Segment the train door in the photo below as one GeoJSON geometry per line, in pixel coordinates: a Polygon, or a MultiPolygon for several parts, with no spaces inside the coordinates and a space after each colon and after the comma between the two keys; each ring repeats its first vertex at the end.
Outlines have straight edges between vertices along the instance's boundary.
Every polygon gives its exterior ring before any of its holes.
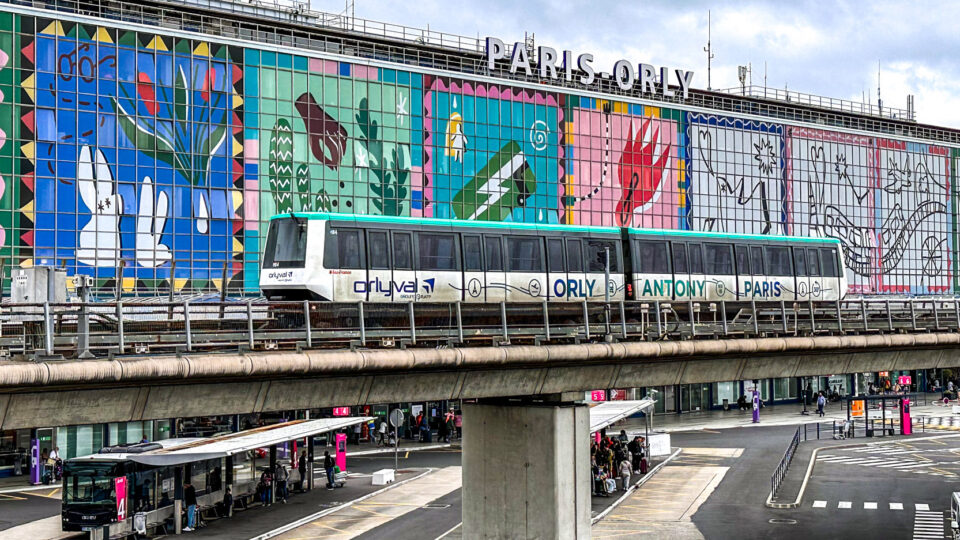
{"type": "Polygon", "coordinates": [[[395,294],[400,293],[402,289],[394,280],[390,266],[388,232],[380,230],[366,230],[367,262],[367,301],[372,302],[392,302],[395,294]]]}
{"type": "Polygon", "coordinates": [[[567,280],[566,289],[566,298],[570,301],[577,299],[581,299],[580,295],[585,287],[587,282],[587,276],[584,265],[585,263],[583,251],[583,240],[579,238],[566,238],[566,245],[567,280]]]}
{"type": "Polygon", "coordinates": [[[484,280],[486,301],[492,303],[498,303],[506,300],[507,283],[506,278],[503,254],[503,246],[502,237],[495,235],[485,235],[483,239],[485,274],[484,280]]]}
{"type": "Polygon", "coordinates": [[[819,251],[825,291],[823,300],[838,300],[844,298],[846,286],[844,276],[840,273],[843,272],[837,248],[821,248],[819,251]]]}
{"type": "Polygon", "coordinates": [[[367,300],[367,291],[370,287],[370,283],[367,278],[366,261],[365,237],[362,230],[345,228],[333,228],[331,232],[331,239],[336,238],[337,263],[335,272],[332,276],[333,286],[333,300],[337,302],[354,302],[367,300]]]}
{"type": "Polygon", "coordinates": [[[481,303],[486,301],[484,289],[483,257],[481,241],[481,236],[473,234],[463,234],[461,240],[463,259],[463,280],[464,286],[463,301],[481,303]]]}
{"type": "Polygon", "coordinates": [[[577,282],[568,281],[567,267],[565,257],[564,241],[562,237],[546,238],[547,266],[547,296],[550,301],[563,301],[579,299],[583,293],[577,286],[577,282]]]}
{"type": "Polygon", "coordinates": [[[807,275],[809,282],[809,294],[811,299],[815,301],[825,300],[823,279],[821,269],[819,253],[816,248],[806,248],[807,275]]]}
{"type": "Polygon", "coordinates": [[[463,286],[457,235],[452,232],[416,232],[417,243],[416,248],[418,265],[417,270],[417,300],[425,302],[454,302],[460,300],[463,286]]]}
{"type": "Polygon", "coordinates": [[[585,253],[586,273],[584,282],[581,288],[586,286],[586,294],[584,298],[593,301],[603,301],[608,298],[612,301],[618,301],[623,299],[623,270],[621,262],[622,258],[619,249],[619,242],[611,239],[588,239],[585,243],[585,253]],[[607,281],[607,260],[609,252],[609,281],[607,281]]]}
{"type": "Polygon", "coordinates": [[[793,260],[788,246],[764,246],[765,280],[761,285],[762,289],[757,296],[768,299],[791,301],[796,299],[796,286],[793,268],[793,260]]]}
{"type": "Polygon", "coordinates": [[[634,279],[635,296],[636,300],[671,300],[670,292],[666,285],[666,281],[672,278],[668,245],[667,241],[643,238],[633,239],[634,259],[634,279]]]}
{"type": "Polygon", "coordinates": [[[506,236],[506,259],[507,301],[514,302],[529,302],[540,301],[546,297],[546,275],[544,265],[543,249],[544,243],[540,236],[506,236]]]}
{"type": "Polygon", "coordinates": [[[765,275],[765,267],[763,250],[763,246],[754,245],[749,246],[750,254],[750,263],[751,273],[753,281],[750,288],[750,298],[762,297],[763,284],[766,283],[768,288],[770,287],[765,275]]]}
{"type": "Polygon", "coordinates": [[[679,242],[670,242],[671,246],[673,267],[673,299],[679,301],[684,301],[690,298],[691,291],[688,254],[687,245],[679,242]]]}
{"type": "Polygon", "coordinates": [[[749,300],[753,297],[753,285],[754,281],[750,258],[749,247],[738,243],[735,247],[737,280],[737,293],[738,299],[742,301],[749,300]]]}
{"type": "Polygon", "coordinates": [[[810,281],[808,276],[805,247],[792,247],[796,287],[796,300],[805,301],[811,299],[810,292],[810,281]]]}
{"type": "Polygon", "coordinates": [[[737,299],[737,278],[735,273],[733,245],[729,243],[708,243],[704,243],[704,263],[705,267],[707,296],[709,301],[731,301],[737,299]]]}
{"type": "Polygon", "coordinates": [[[417,290],[417,280],[414,268],[412,232],[391,232],[392,244],[391,248],[392,258],[393,280],[398,290],[393,296],[394,302],[408,302],[416,300],[417,290]]]}
{"type": "Polygon", "coordinates": [[[698,243],[690,243],[687,245],[688,251],[690,272],[689,293],[690,298],[695,301],[707,301],[706,292],[702,244],[698,243]]]}

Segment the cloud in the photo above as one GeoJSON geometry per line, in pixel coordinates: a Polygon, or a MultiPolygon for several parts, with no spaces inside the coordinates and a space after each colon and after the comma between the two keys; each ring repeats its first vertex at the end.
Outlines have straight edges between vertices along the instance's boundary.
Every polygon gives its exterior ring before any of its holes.
{"type": "MultiPolygon", "coordinates": [[[[919,122],[960,128],[960,101],[954,90],[960,86],[960,33],[956,32],[953,21],[960,20],[960,3],[878,0],[868,3],[841,0],[829,3],[802,0],[791,2],[749,0],[718,5],[705,1],[648,0],[640,3],[599,0],[587,3],[501,0],[420,0],[404,3],[401,10],[394,1],[373,0],[356,3],[358,17],[478,38],[492,35],[507,41],[523,41],[526,31],[535,35],[536,43],[595,54],[597,68],[609,72],[614,60],[622,59],[696,70],[694,87],[707,88],[706,56],[703,51],[707,38],[707,10],[712,8],[713,88],[738,87],[737,65],[753,64],[753,83],[761,86],[766,62],[767,86],[835,98],[876,101],[878,61],[884,105],[905,109],[907,94],[914,94],[919,122]]],[[[313,8],[333,12],[343,11],[342,3],[314,0],[313,8]]]]}

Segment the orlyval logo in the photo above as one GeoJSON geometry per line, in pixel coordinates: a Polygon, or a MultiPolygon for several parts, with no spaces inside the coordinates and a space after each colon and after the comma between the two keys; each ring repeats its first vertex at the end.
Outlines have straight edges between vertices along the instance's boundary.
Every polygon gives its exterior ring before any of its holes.
{"type": "Polygon", "coordinates": [[[428,279],[424,279],[422,286],[424,293],[429,294],[434,292],[435,286],[435,278],[428,279]]]}

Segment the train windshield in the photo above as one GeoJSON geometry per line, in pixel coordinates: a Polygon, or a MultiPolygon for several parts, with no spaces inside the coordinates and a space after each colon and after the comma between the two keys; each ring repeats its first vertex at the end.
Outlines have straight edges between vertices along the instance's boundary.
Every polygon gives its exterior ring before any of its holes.
{"type": "Polygon", "coordinates": [[[264,268],[280,268],[303,267],[305,262],[307,235],[307,220],[295,218],[272,219],[269,230],[263,260],[264,268]]]}
{"type": "Polygon", "coordinates": [[[64,467],[64,485],[63,498],[64,504],[73,505],[99,505],[108,504],[112,505],[116,504],[115,477],[121,476],[119,464],[112,462],[92,462],[72,463],[68,461],[64,467]]]}

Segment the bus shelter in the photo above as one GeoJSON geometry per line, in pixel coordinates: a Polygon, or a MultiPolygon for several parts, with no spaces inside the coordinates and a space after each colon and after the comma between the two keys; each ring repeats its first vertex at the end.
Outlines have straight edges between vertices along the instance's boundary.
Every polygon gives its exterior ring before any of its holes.
{"type": "MultiPolygon", "coordinates": [[[[185,482],[191,483],[196,489],[198,508],[215,508],[229,488],[236,502],[254,496],[261,471],[276,469],[279,451],[297,441],[306,441],[306,469],[299,477],[306,480],[301,489],[308,491],[313,488],[314,436],[371,421],[371,417],[342,417],[310,420],[297,420],[210,438],[187,438],[104,448],[100,453],[71,459],[66,463],[64,475],[63,504],[64,530],[88,530],[93,538],[105,538],[134,532],[133,514],[141,512],[148,527],[156,528],[172,520],[174,533],[180,534],[185,482]]],[[[292,471],[299,456],[288,451],[292,471]]],[[[276,497],[276,488],[270,491],[271,500],[276,497]]],[[[232,513],[232,506],[224,510],[232,513]]]]}
{"type": "Polygon", "coordinates": [[[910,411],[910,406],[916,399],[916,394],[879,394],[877,395],[867,395],[847,396],[847,421],[854,426],[859,419],[864,422],[866,436],[871,437],[875,435],[875,422],[879,419],[881,426],[881,433],[893,434],[895,420],[899,422],[900,434],[907,435],[912,434],[912,421],[910,411]]]}

